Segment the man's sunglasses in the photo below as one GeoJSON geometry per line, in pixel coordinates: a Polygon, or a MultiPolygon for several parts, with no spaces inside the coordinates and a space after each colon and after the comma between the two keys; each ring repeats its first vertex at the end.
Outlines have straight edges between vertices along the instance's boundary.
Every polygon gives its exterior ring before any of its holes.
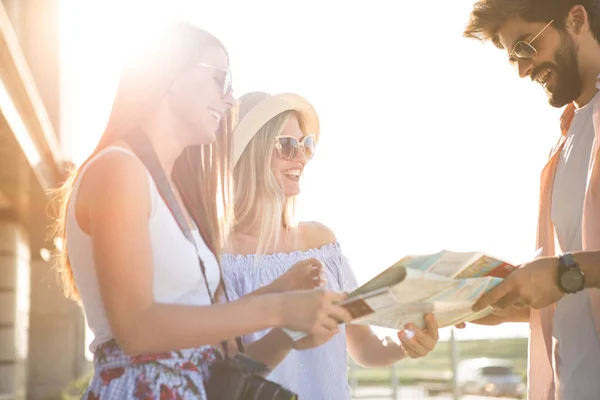
{"type": "Polygon", "coordinates": [[[308,136],[303,136],[301,140],[290,136],[279,136],[275,137],[275,147],[277,150],[279,156],[283,159],[289,161],[293,160],[296,156],[299,150],[303,151],[307,159],[311,159],[314,155],[316,147],[316,137],[313,135],[306,135],[308,136]]]}
{"type": "MultiPolygon", "coordinates": [[[[223,97],[224,97],[231,93],[232,89],[232,78],[231,71],[228,69],[200,62],[196,64],[199,66],[215,69],[224,73],[222,81],[223,86],[222,93],[223,97]]],[[[217,82],[220,84],[222,82],[217,82]]]]}
{"type": "Polygon", "coordinates": [[[517,67],[520,59],[528,60],[532,60],[537,58],[538,54],[537,50],[532,44],[554,21],[552,20],[534,37],[528,42],[522,40],[515,43],[511,52],[509,56],[509,61],[513,66],[517,67]]]}

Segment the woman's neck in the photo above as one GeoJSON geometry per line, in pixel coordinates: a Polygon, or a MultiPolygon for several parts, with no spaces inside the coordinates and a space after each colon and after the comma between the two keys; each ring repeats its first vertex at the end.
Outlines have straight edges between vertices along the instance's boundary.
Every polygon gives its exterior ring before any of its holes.
{"type": "MultiPolygon", "coordinates": [[[[261,232],[261,227],[259,223],[254,224],[254,225],[240,229],[234,228],[234,235],[239,235],[252,238],[259,239],[261,232]]],[[[288,229],[282,224],[280,230],[282,237],[285,237],[286,233],[288,229]]]]}
{"type": "Polygon", "coordinates": [[[171,177],[175,161],[179,157],[183,150],[180,146],[166,144],[161,141],[157,141],[160,143],[153,141],[153,145],[157,153],[157,155],[166,173],[169,178],[171,177]]]}
{"type": "Polygon", "coordinates": [[[143,125],[144,130],[151,142],[159,160],[165,172],[170,179],[175,161],[180,156],[184,149],[174,133],[173,125],[170,120],[170,118],[162,118],[160,115],[143,125]]]}
{"type": "MultiPolygon", "coordinates": [[[[258,250],[260,231],[252,230],[254,231],[244,230],[243,232],[239,231],[235,231],[230,238],[229,244],[227,245],[226,252],[236,254],[255,254],[258,250]]],[[[265,254],[284,252],[284,253],[294,251],[298,249],[296,234],[289,229],[282,226],[280,234],[275,244],[269,245],[267,249],[262,249],[261,252],[265,254]]]]}

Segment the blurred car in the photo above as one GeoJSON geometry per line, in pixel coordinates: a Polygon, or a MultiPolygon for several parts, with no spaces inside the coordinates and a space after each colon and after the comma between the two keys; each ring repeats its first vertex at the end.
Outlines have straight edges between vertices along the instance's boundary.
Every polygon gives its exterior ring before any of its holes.
{"type": "Polygon", "coordinates": [[[468,394],[498,397],[505,397],[524,398],[526,386],[522,377],[514,371],[514,365],[510,360],[485,358],[479,358],[475,359],[471,359],[460,362],[457,369],[457,385],[461,394],[468,394]]]}

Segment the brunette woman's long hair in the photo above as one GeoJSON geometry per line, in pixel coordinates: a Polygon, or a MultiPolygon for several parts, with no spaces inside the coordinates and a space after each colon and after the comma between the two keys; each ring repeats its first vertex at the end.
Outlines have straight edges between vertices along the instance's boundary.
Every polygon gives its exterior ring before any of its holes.
{"type": "MultiPolygon", "coordinates": [[[[73,192],[73,188],[81,170],[91,158],[103,149],[117,142],[154,113],[169,91],[174,80],[188,68],[203,60],[204,52],[209,49],[220,48],[225,50],[221,43],[212,35],[190,24],[179,22],[169,24],[156,40],[147,40],[147,45],[134,48],[122,71],[111,113],[105,130],[97,146],[85,162],[73,171],[56,193],[55,200],[57,215],[53,233],[60,247],[56,258],[56,262],[63,285],[64,295],[79,302],[79,293],[75,284],[67,250],[66,222],[68,205],[73,192]]],[[[176,162],[173,171],[173,179],[177,184],[188,209],[209,248],[216,254],[223,244],[228,231],[230,212],[230,159],[231,147],[229,142],[231,118],[225,117],[216,141],[212,144],[186,149],[176,162]]]]}

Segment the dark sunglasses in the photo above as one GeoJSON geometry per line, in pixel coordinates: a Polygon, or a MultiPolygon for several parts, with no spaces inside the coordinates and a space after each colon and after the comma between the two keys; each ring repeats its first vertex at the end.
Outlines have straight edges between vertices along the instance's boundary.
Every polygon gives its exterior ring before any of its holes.
{"type": "Polygon", "coordinates": [[[524,41],[519,41],[515,43],[511,52],[509,56],[509,61],[513,66],[517,67],[520,59],[528,60],[532,60],[537,58],[538,54],[537,49],[531,44],[553,23],[553,19],[532,39],[528,42],[524,41]]]}
{"type": "Polygon", "coordinates": [[[316,147],[316,139],[315,135],[311,135],[303,136],[301,141],[294,137],[284,135],[275,137],[275,147],[277,150],[279,156],[283,159],[289,161],[294,159],[300,149],[303,151],[307,159],[311,159],[314,155],[316,147]]]}
{"type": "Polygon", "coordinates": [[[223,82],[222,80],[223,86],[222,93],[223,97],[224,97],[231,93],[232,89],[232,78],[231,71],[228,69],[223,68],[208,64],[202,63],[201,62],[196,64],[199,66],[215,69],[223,72],[224,73],[223,78],[223,82]]]}

